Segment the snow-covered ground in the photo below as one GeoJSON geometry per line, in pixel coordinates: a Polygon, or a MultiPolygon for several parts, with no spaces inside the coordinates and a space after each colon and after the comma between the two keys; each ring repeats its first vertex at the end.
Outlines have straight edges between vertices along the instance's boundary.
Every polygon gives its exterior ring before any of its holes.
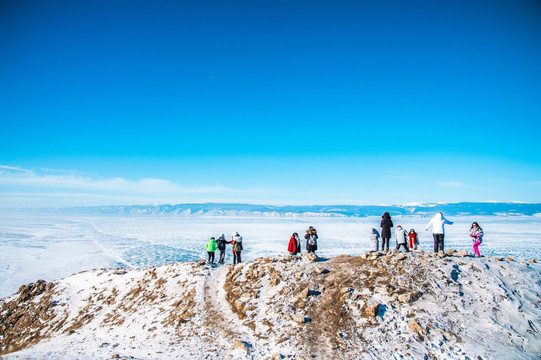
{"type": "Polygon", "coordinates": [[[53,283],[35,283],[0,301],[0,351],[6,359],[228,359],[235,360],[300,359],[451,359],[462,360],[485,359],[539,359],[541,355],[541,313],[539,305],[541,290],[541,265],[537,262],[495,257],[473,258],[449,251],[448,256],[416,251],[405,255],[394,250],[390,253],[365,254],[356,257],[342,256],[325,259],[305,254],[300,257],[285,255],[261,258],[235,266],[210,264],[203,261],[178,263],[144,269],[117,269],[83,272],[53,283]]]}
{"type": "MultiPolygon", "coordinates": [[[[373,226],[379,230],[380,217],[353,218],[276,218],[145,216],[81,215],[49,214],[15,214],[0,217],[0,298],[12,294],[23,284],[42,279],[49,281],[60,279],[83,270],[114,267],[141,268],[188,260],[205,259],[204,243],[212,236],[217,236],[223,233],[230,238],[232,231],[238,231],[244,238],[243,260],[249,260],[264,256],[285,254],[290,234],[297,231],[302,237],[307,226],[316,226],[320,237],[318,255],[328,257],[344,254],[359,255],[367,251],[369,244],[368,232],[373,226]]],[[[467,234],[472,221],[477,221],[485,231],[484,242],[480,249],[484,255],[499,256],[512,256],[526,259],[541,258],[541,217],[514,217],[479,217],[449,217],[455,224],[447,227],[446,248],[471,251],[471,242],[467,234]]],[[[429,217],[393,217],[394,224],[408,229],[413,228],[419,233],[422,249],[430,252],[432,248],[432,235],[424,230],[429,217]]],[[[226,261],[231,262],[231,255],[228,249],[226,261]]]]}

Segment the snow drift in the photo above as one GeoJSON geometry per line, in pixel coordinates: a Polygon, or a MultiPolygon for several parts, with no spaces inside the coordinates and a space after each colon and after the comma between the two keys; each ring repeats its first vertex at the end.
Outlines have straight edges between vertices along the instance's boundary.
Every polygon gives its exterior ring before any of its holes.
{"type": "Polygon", "coordinates": [[[69,359],[78,358],[108,359],[113,358],[161,359],[196,358],[273,359],[386,359],[408,357],[424,359],[474,359],[479,358],[538,359],[541,355],[540,266],[535,260],[518,262],[510,258],[473,258],[451,250],[446,253],[368,253],[357,257],[341,256],[329,259],[317,259],[314,255],[266,257],[235,266],[209,264],[203,261],[179,263],[139,270],[103,269],[80,273],[56,282],[41,281],[21,287],[17,293],[0,301],[0,353],[8,359],[27,358],[69,359]]]}

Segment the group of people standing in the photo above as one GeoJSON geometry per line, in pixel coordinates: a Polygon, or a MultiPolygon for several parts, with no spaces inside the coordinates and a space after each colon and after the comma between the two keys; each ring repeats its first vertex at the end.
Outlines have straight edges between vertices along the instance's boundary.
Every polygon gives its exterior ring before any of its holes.
{"type": "MultiPolygon", "coordinates": [[[[408,233],[401,225],[398,225],[396,229],[396,249],[403,247],[408,253],[410,249],[417,249],[419,242],[418,236],[414,229],[410,229],[408,233]]],[[[391,235],[391,230],[394,226],[389,213],[385,212],[382,216],[382,219],[380,223],[381,231],[381,251],[389,251],[389,246],[391,235]]],[[[379,251],[379,243],[380,233],[374,228],[372,228],[370,234],[370,251],[379,251]]]]}
{"type": "MultiPolygon", "coordinates": [[[[432,227],[432,231],[434,244],[434,252],[444,251],[445,224],[452,225],[453,223],[444,217],[442,212],[437,212],[425,227],[426,232],[432,227]]],[[[414,229],[410,229],[408,233],[400,224],[398,225],[395,232],[396,240],[396,249],[399,250],[402,246],[407,253],[411,249],[417,249],[419,245],[419,238],[414,229]]],[[[394,226],[389,213],[385,212],[380,223],[381,231],[381,250],[386,252],[389,251],[389,243],[391,236],[391,230],[394,226]]],[[[470,231],[470,236],[473,241],[473,249],[475,256],[480,257],[481,255],[478,248],[482,241],[483,231],[477,222],[473,222],[470,231]]],[[[380,235],[376,229],[372,228],[370,235],[370,251],[379,251],[379,241],[380,235]]]]}
{"type": "MultiPolygon", "coordinates": [[[[317,231],[314,227],[310,226],[306,231],[304,238],[306,241],[306,251],[309,253],[314,253],[317,249],[317,242],[318,238],[317,231]]],[[[298,233],[293,233],[289,241],[288,248],[288,252],[293,255],[301,253],[301,242],[298,233]]]]}
{"type": "Polygon", "coordinates": [[[239,234],[238,232],[234,232],[230,241],[226,240],[224,233],[216,239],[212,236],[206,244],[206,248],[208,255],[208,260],[210,263],[214,263],[215,257],[215,252],[217,249],[220,251],[220,255],[218,263],[223,264],[225,261],[225,254],[227,243],[232,245],[233,260],[234,265],[241,262],[241,255],[243,248],[242,242],[243,238],[239,234]]]}
{"type": "MultiPolygon", "coordinates": [[[[242,238],[238,232],[234,232],[230,241],[226,239],[223,233],[216,239],[213,237],[207,242],[206,247],[209,262],[213,263],[216,249],[220,251],[220,255],[218,263],[223,264],[225,260],[225,252],[227,244],[232,244],[233,264],[237,264],[241,262],[241,254],[243,249],[242,238]]],[[[390,246],[391,230],[394,226],[389,212],[385,212],[380,223],[381,230],[381,234],[373,227],[370,232],[370,251],[379,251],[379,240],[381,237],[381,251],[388,252],[390,246]]],[[[441,211],[434,215],[425,228],[427,232],[432,226],[432,230],[434,245],[434,252],[444,251],[445,225],[452,225],[453,223],[444,217],[441,211]]],[[[395,231],[396,243],[396,249],[399,250],[403,247],[405,251],[415,250],[419,248],[419,237],[417,233],[413,228],[408,231],[398,224],[395,231]]],[[[483,235],[483,231],[477,222],[473,222],[470,231],[470,236],[473,241],[473,249],[475,256],[480,257],[479,246],[482,242],[483,235]]],[[[317,230],[311,226],[306,231],[304,238],[306,241],[305,248],[308,253],[314,253],[318,248],[318,237],[317,230]]],[[[291,235],[287,249],[290,254],[295,255],[301,253],[301,241],[299,236],[296,232],[291,235]]]]}

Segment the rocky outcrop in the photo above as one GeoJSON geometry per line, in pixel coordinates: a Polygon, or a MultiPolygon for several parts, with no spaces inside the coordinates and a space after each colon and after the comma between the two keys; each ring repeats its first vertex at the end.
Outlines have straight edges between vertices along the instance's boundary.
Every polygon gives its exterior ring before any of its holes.
{"type": "Polygon", "coordinates": [[[49,321],[55,317],[53,308],[57,304],[52,300],[54,285],[53,283],[47,283],[43,280],[39,280],[35,283],[21,286],[16,294],[6,301],[1,304],[0,317],[0,342],[1,348],[0,354],[16,351],[38,342],[49,336],[52,330],[49,321]]]}
{"type": "Polygon", "coordinates": [[[234,266],[209,264],[204,261],[174,264],[154,268],[134,270],[118,269],[84,272],[54,283],[37,282],[20,288],[17,293],[1,301],[0,325],[1,353],[33,358],[45,357],[66,358],[199,358],[218,359],[231,357],[251,359],[282,358],[314,358],[366,359],[399,357],[460,359],[481,357],[492,358],[502,352],[518,358],[534,357],[541,352],[539,299],[541,264],[510,259],[473,258],[451,251],[439,254],[417,252],[403,253],[369,253],[354,257],[344,255],[329,259],[319,258],[313,255],[267,257],[234,266]],[[481,336],[486,343],[478,343],[481,336]]]}

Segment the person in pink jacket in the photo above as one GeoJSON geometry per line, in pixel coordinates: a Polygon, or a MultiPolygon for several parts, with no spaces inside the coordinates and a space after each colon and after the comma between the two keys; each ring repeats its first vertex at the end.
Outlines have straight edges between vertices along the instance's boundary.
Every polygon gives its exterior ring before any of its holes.
{"type": "Polygon", "coordinates": [[[480,257],[481,255],[478,248],[481,243],[482,243],[483,231],[481,227],[479,226],[477,222],[473,222],[471,227],[470,230],[470,237],[472,238],[473,244],[473,250],[475,254],[476,257],[480,257]]]}

